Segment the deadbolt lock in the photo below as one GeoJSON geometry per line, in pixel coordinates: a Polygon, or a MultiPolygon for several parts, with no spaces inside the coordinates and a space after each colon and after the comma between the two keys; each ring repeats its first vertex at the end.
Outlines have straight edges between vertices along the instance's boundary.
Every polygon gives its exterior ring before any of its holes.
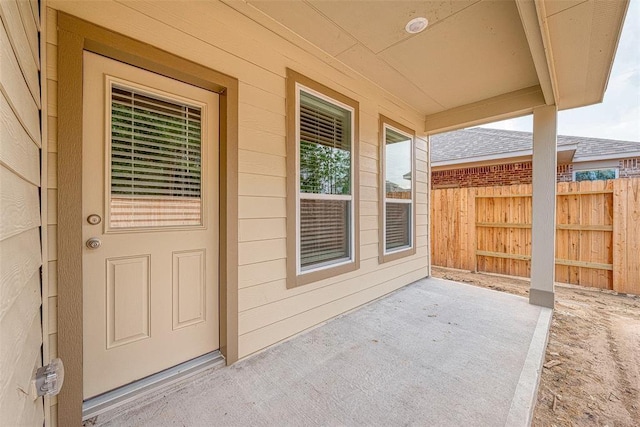
{"type": "Polygon", "coordinates": [[[100,223],[101,222],[101,218],[99,215],[95,214],[92,214],[87,217],[87,222],[92,225],[96,225],[100,223]]]}

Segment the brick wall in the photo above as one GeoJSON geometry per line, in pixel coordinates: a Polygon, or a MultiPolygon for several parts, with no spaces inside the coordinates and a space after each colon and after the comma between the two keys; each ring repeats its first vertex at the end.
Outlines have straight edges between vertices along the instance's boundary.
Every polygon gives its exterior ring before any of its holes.
{"type": "Polygon", "coordinates": [[[562,165],[557,166],[557,182],[571,182],[573,179],[573,168],[571,164],[566,164],[562,165]]]}
{"type": "Polygon", "coordinates": [[[640,157],[635,157],[637,158],[632,158],[620,160],[619,169],[620,167],[619,176],[621,178],[631,178],[640,177],[640,157]]]}
{"type": "MultiPolygon", "coordinates": [[[[519,184],[530,184],[532,180],[532,161],[506,164],[474,167],[448,170],[432,171],[432,188],[474,187],[495,186],[519,184]]],[[[640,177],[640,157],[619,160],[619,178],[640,177]]],[[[573,165],[569,164],[557,166],[557,182],[572,182],[573,165]]]]}

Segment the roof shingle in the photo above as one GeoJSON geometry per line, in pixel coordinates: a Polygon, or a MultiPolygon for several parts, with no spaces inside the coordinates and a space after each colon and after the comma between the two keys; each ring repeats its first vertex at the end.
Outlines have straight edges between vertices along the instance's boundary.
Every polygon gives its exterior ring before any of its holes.
{"type": "MultiPolygon", "coordinates": [[[[528,132],[482,128],[472,128],[435,135],[431,137],[431,159],[433,163],[458,161],[463,164],[465,159],[503,154],[506,159],[512,153],[532,150],[532,133],[528,132]]],[[[573,161],[578,162],[582,158],[617,155],[618,153],[622,157],[629,153],[640,152],[640,142],[558,135],[558,147],[576,144],[577,146],[573,161]]]]}

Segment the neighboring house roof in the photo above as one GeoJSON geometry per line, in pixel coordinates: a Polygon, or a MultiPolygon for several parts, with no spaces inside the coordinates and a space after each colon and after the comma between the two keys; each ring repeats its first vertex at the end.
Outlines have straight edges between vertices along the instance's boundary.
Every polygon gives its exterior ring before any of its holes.
{"type": "Polygon", "coordinates": [[[578,146],[573,161],[577,162],[610,158],[616,158],[634,156],[640,156],[640,142],[615,140],[595,138],[572,137],[566,136],[559,136],[558,139],[568,139],[577,140],[578,146]]]}
{"type": "MultiPolygon", "coordinates": [[[[433,166],[444,166],[448,165],[485,162],[519,158],[523,159],[530,158],[532,154],[532,133],[528,132],[481,128],[467,129],[435,135],[431,137],[431,158],[433,166]]],[[[612,140],[606,139],[558,135],[558,161],[567,163],[640,156],[640,142],[612,140]]]]}

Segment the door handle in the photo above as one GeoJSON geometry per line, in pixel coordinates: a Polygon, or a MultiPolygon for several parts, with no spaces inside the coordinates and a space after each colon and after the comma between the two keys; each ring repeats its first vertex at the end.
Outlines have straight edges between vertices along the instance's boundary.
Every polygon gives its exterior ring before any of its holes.
{"type": "Polygon", "coordinates": [[[86,243],[87,248],[92,249],[97,249],[102,246],[100,245],[102,244],[100,239],[94,237],[87,240],[86,243]]]}

